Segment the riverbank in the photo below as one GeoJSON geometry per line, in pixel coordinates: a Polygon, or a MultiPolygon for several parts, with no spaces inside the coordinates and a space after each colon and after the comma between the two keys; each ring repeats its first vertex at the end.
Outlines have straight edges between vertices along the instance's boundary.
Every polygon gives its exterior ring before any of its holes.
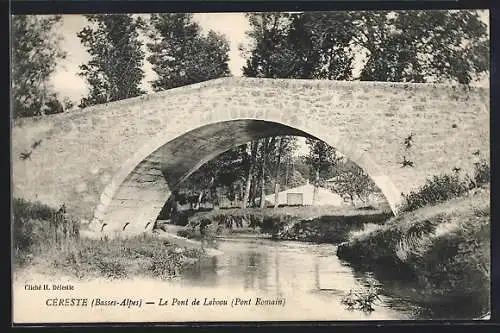
{"type": "Polygon", "coordinates": [[[179,236],[195,239],[201,239],[200,227],[203,228],[205,238],[236,235],[241,236],[259,235],[269,237],[276,240],[291,240],[321,243],[339,243],[346,240],[351,231],[361,229],[366,224],[378,224],[383,223],[392,216],[392,212],[370,208],[359,209],[348,207],[314,206],[301,206],[298,207],[258,208],[238,209],[228,209],[197,213],[189,219],[189,223],[182,229],[176,231],[179,236]]]}
{"type": "Polygon", "coordinates": [[[373,225],[377,226],[386,222],[393,214],[381,212],[365,211],[361,213],[354,210],[347,213],[341,214],[330,215],[304,220],[298,220],[284,226],[273,235],[273,239],[282,240],[287,240],[302,241],[318,243],[326,243],[337,244],[346,241],[351,233],[362,229],[367,225],[373,225]]]}
{"type": "Polygon", "coordinates": [[[205,250],[196,246],[180,246],[158,235],[146,234],[126,238],[100,239],[85,238],[80,236],[80,225],[78,220],[42,204],[29,202],[14,199],[13,244],[13,265],[14,271],[29,271],[34,274],[47,274],[52,276],[67,275],[80,279],[95,278],[118,279],[137,276],[144,276],[164,279],[168,279],[181,275],[185,269],[207,254],[205,250]]]}
{"type": "Polygon", "coordinates": [[[455,306],[474,307],[477,317],[489,311],[490,283],[490,192],[488,187],[474,191],[465,196],[434,205],[421,208],[390,219],[387,223],[352,233],[348,241],[339,245],[337,252],[338,257],[359,268],[373,270],[382,282],[399,280],[413,283],[415,292],[412,297],[431,303],[433,298],[446,298],[455,306]]]}

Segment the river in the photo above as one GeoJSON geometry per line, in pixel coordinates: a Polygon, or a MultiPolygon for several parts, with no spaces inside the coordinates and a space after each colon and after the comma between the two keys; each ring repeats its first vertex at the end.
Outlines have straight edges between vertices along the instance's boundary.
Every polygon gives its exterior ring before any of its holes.
{"type": "Polygon", "coordinates": [[[402,299],[391,297],[370,272],[358,272],[336,256],[336,244],[319,244],[291,241],[278,241],[255,237],[235,237],[218,238],[218,248],[223,254],[199,262],[175,282],[182,288],[201,287],[216,293],[237,295],[242,292],[249,292],[260,297],[272,299],[283,298],[287,300],[287,310],[290,315],[289,320],[398,320],[418,319],[421,309],[416,305],[402,299]],[[349,309],[341,301],[344,295],[350,291],[366,289],[369,284],[380,287],[380,300],[376,300],[373,306],[374,311],[368,312],[356,309],[349,309]]]}
{"type": "MultiPolygon", "coordinates": [[[[475,316],[471,311],[471,298],[463,303],[467,306],[461,307],[457,301],[444,303],[442,299],[434,299],[431,312],[426,301],[423,306],[416,303],[423,293],[420,289],[411,286],[405,281],[398,281],[389,273],[390,280],[384,277],[383,283],[376,279],[374,273],[356,269],[336,256],[337,245],[289,241],[277,241],[256,236],[218,237],[219,256],[204,257],[188,267],[178,278],[164,280],[140,275],[118,280],[90,279],[75,281],[73,277],[41,274],[29,269],[16,273],[13,290],[16,303],[14,317],[16,322],[57,322],[108,321],[112,322],[133,321],[139,322],[292,321],[408,320],[417,319],[470,319],[475,316]],[[68,307],[64,309],[45,305],[46,299],[63,298],[69,297],[92,300],[130,300],[137,303],[149,302],[142,307],[128,308],[125,313],[121,306],[95,308],[68,307]],[[370,285],[376,287],[379,298],[373,304],[373,311],[349,309],[341,301],[349,291],[363,290],[370,285]],[[46,292],[36,292],[26,289],[26,285],[48,284],[73,285],[74,291],[50,289],[46,292]]],[[[383,278],[377,270],[378,278],[383,278]]]]}

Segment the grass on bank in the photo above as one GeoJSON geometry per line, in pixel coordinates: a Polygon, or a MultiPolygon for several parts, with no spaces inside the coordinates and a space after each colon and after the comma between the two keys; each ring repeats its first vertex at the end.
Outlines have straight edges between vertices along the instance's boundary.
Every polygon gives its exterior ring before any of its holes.
{"type": "Polygon", "coordinates": [[[79,234],[79,221],[42,204],[29,202],[17,198],[13,202],[13,261],[14,269],[30,268],[46,274],[60,274],[70,275],[78,278],[101,277],[112,279],[133,276],[151,276],[157,278],[166,279],[181,275],[184,268],[194,262],[204,254],[202,250],[194,249],[182,249],[152,235],[142,235],[124,239],[118,238],[107,240],[81,238],[79,234]]]}
{"type": "Polygon", "coordinates": [[[489,188],[465,197],[455,198],[439,204],[418,209],[391,219],[386,224],[373,227],[368,231],[354,234],[348,242],[340,245],[337,253],[339,257],[352,263],[372,268],[383,267],[388,270],[403,272],[410,275],[418,285],[423,293],[445,296],[460,295],[474,295],[485,300],[489,299],[490,281],[490,207],[489,188]]]}

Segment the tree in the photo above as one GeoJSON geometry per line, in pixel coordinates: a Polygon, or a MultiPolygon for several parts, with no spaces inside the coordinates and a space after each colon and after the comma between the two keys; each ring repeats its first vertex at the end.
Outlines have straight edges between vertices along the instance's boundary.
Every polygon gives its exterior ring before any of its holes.
{"type": "Polygon", "coordinates": [[[243,68],[243,75],[249,77],[284,78],[290,77],[295,69],[296,56],[289,44],[288,36],[290,32],[290,14],[284,13],[248,13],[244,15],[249,19],[250,29],[246,33],[250,41],[249,45],[244,45],[240,46],[240,51],[248,57],[246,64],[243,68]]]}
{"type": "Polygon", "coordinates": [[[277,208],[279,205],[279,184],[280,170],[281,162],[283,155],[283,151],[285,147],[285,141],[283,137],[279,137],[278,140],[278,150],[276,160],[275,174],[274,185],[274,208],[277,208]]]}
{"type": "Polygon", "coordinates": [[[261,151],[260,152],[260,208],[265,208],[265,190],[266,178],[268,175],[266,171],[268,167],[267,162],[269,158],[269,154],[275,142],[276,137],[268,137],[258,140],[261,142],[260,147],[261,151]]]}
{"type": "Polygon", "coordinates": [[[335,168],[335,180],[332,186],[332,190],[342,195],[348,195],[353,205],[357,196],[361,201],[366,202],[369,195],[379,191],[375,184],[367,174],[361,168],[351,161],[341,158],[338,162],[335,168]]]}
{"type": "MultiPolygon", "coordinates": [[[[349,39],[347,29],[340,29],[342,23],[336,24],[337,32],[327,31],[328,19],[319,13],[313,14],[261,13],[246,14],[250,24],[250,30],[246,33],[250,41],[249,45],[241,47],[242,52],[249,57],[243,69],[244,75],[250,77],[283,78],[316,78],[345,79],[351,77],[351,68],[352,58],[347,55],[349,39]]],[[[275,194],[275,207],[278,202],[279,178],[283,149],[287,142],[292,143],[291,139],[278,140],[274,138],[276,145],[272,145],[265,150],[272,156],[278,156],[276,160],[267,162],[274,170],[275,176],[272,190],[275,194]]],[[[266,161],[261,159],[260,188],[262,198],[264,194],[266,171],[266,161]]]]}
{"type": "Polygon", "coordinates": [[[153,42],[146,44],[151,53],[147,60],[151,63],[158,78],[152,82],[153,89],[157,91],[179,87],[230,75],[228,64],[229,43],[225,37],[212,31],[208,32],[207,36],[202,35],[200,26],[193,21],[193,14],[163,13],[165,14],[151,14],[150,19],[150,24],[147,29],[149,37],[153,42]]]}
{"type": "Polygon", "coordinates": [[[328,79],[344,80],[351,78],[353,57],[350,44],[354,28],[353,24],[349,20],[349,14],[345,12],[335,12],[331,13],[304,13],[298,14],[276,13],[254,13],[246,14],[250,24],[250,30],[246,33],[250,40],[250,45],[241,48],[242,52],[249,57],[243,71],[245,76],[275,78],[328,79]]]}
{"type": "Polygon", "coordinates": [[[253,177],[254,169],[257,157],[258,141],[254,140],[249,143],[250,151],[250,156],[245,159],[244,165],[246,174],[244,194],[242,201],[241,207],[246,208],[249,203],[251,186],[253,177]]]}
{"type": "Polygon", "coordinates": [[[353,13],[353,23],[358,29],[353,41],[367,53],[367,59],[360,73],[360,80],[407,82],[443,82],[449,80],[465,84],[469,84],[489,69],[489,43],[486,24],[481,21],[477,11],[465,10],[427,10],[423,11],[393,11],[361,12],[353,13]]]}
{"type": "Polygon", "coordinates": [[[202,202],[210,201],[214,207],[219,206],[220,198],[221,194],[231,201],[235,201],[243,186],[245,176],[244,163],[245,145],[228,150],[204,164],[179,186],[179,192],[181,197],[187,197],[187,201],[193,204],[195,209],[199,209],[202,202]]]}
{"type": "Polygon", "coordinates": [[[306,157],[306,162],[310,167],[310,178],[313,177],[314,183],[313,204],[315,200],[317,195],[317,189],[319,186],[321,180],[324,180],[330,176],[333,168],[335,167],[337,162],[336,151],[335,149],[324,142],[320,140],[315,139],[307,138],[306,143],[309,147],[309,153],[306,157]]]}
{"type": "Polygon", "coordinates": [[[84,15],[91,25],[84,27],[77,35],[91,56],[91,60],[86,64],[80,66],[81,71],[79,75],[85,78],[90,87],[89,95],[81,99],[80,108],[119,100],[137,96],[145,92],[139,87],[144,76],[142,68],[144,55],[139,37],[138,29],[144,24],[141,19],[128,14],[100,14],[98,15],[84,15]]]}
{"type": "Polygon", "coordinates": [[[279,203],[279,196],[280,184],[287,184],[287,167],[286,162],[291,159],[297,147],[297,138],[292,136],[282,136],[276,138],[274,147],[270,147],[272,151],[270,158],[270,167],[274,175],[274,179],[272,191],[274,191],[275,196],[274,199],[274,208],[278,207],[279,203]],[[282,169],[284,165],[285,169],[282,169]]]}
{"type": "Polygon", "coordinates": [[[316,139],[307,138],[306,143],[309,148],[309,152],[307,156],[305,162],[309,165],[310,169],[309,175],[310,179],[326,179],[332,175],[332,171],[335,167],[337,162],[337,156],[335,148],[327,144],[323,141],[316,139]]]}
{"type": "Polygon", "coordinates": [[[48,96],[43,109],[44,110],[44,114],[48,115],[51,114],[55,114],[59,113],[64,112],[65,106],[61,103],[57,97],[57,93],[56,95],[55,93],[48,96]]]}
{"type": "MultiPolygon", "coordinates": [[[[249,19],[250,28],[247,32],[250,41],[249,45],[243,46],[240,49],[248,58],[243,70],[244,75],[250,77],[281,78],[293,78],[310,79],[314,78],[347,79],[351,77],[353,56],[349,54],[350,48],[349,43],[351,39],[352,27],[346,24],[347,14],[341,13],[331,16],[320,13],[292,14],[282,13],[250,13],[245,15],[249,19]]],[[[274,138],[276,145],[272,145],[265,151],[273,157],[267,163],[274,173],[274,185],[271,190],[275,192],[275,207],[278,203],[279,178],[283,149],[289,139],[282,140],[274,138]]],[[[265,189],[266,161],[261,159],[260,187],[262,199],[265,189]]]]}
{"type": "MultiPolygon", "coordinates": [[[[287,38],[289,27],[289,15],[280,13],[249,13],[245,15],[249,21],[251,29],[246,33],[250,41],[250,45],[244,46],[240,46],[240,51],[249,56],[243,69],[243,74],[248,77],[264,77],[277,78],[286,77],[293,71],[293,65],[294,55],[288,51],[287,38]]],[[[266,168],[266,164],[267,154],[271,153],[273,149],[270,146],[271,140],[277,139],[267,138],[251,142],[252,154],[247,166],[248,174],[246,179],[245,200],[242,207],[246,207],[247,201],[246,195],[254,197],[250,201],[255,202],[257,183],[251,180],[256,178],[252,174],[256,168],[254,166],[257,162],[260,167],[258,171],[260,194],[260,205],[264,207],[266,168]],[[260,156],[257,160],[257,147],[260,147],[260,156]]]]}
{"type": "Polygon", "coordinates": [[[12,17],[12,80],[13,118],[42,115],[44,108],[51,110],[50,112],[61,111],[59,108],[53,109],[50,105],[46,107],[47,100],[53,100],[54,95],[49,84],[50,75],[54,72],[58,61],[66,57],[66,53],[61,50],[60,45],[61,36],[55,31],[62,17],[58,16],[16,15],[12,17]]]}
{"type": "Polygon", "coordinates": [[[337,80],[348,80],[352,78],[352,70],[354,58],[352,47],[352,39],[355,29],[349,12],[342,12],[309,12],[293,15],[292,20],[289,41],[290,46],[298,56],[295,72],[293,76],[297,78],[307,78],[337,80]]]}

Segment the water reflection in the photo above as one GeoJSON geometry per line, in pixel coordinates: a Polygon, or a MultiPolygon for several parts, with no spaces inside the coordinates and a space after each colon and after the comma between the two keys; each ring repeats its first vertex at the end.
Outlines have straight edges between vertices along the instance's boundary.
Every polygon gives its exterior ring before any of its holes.
{"type": "Polygon", "coordinates": [[[224,254],[217,257],[201,261],[191,269],[179,283],[189,286],[203,286],[213,288],[222,288],[226,291],[233,290],[235,294],[239,291],[254,291],[270,297],[285,297],[298,300],[294,304],[300,312],[309,311],[313,314],[326,311],[332,314],[330,320],[343,319],[408,319],[408,314],[404,311],[392,309],[383,302],[376,304],[374,314],[363,314],[348,310],[339,302],[347,290],[362,288],[366,283],[368,276],[356,274],[350,266],[340,261],[335,254],[336,246],[328,244],[314,244],[286,241],[277,242],[265,239],[241,239],[233,238],[219,241],[219,248],[224,254]]]}

